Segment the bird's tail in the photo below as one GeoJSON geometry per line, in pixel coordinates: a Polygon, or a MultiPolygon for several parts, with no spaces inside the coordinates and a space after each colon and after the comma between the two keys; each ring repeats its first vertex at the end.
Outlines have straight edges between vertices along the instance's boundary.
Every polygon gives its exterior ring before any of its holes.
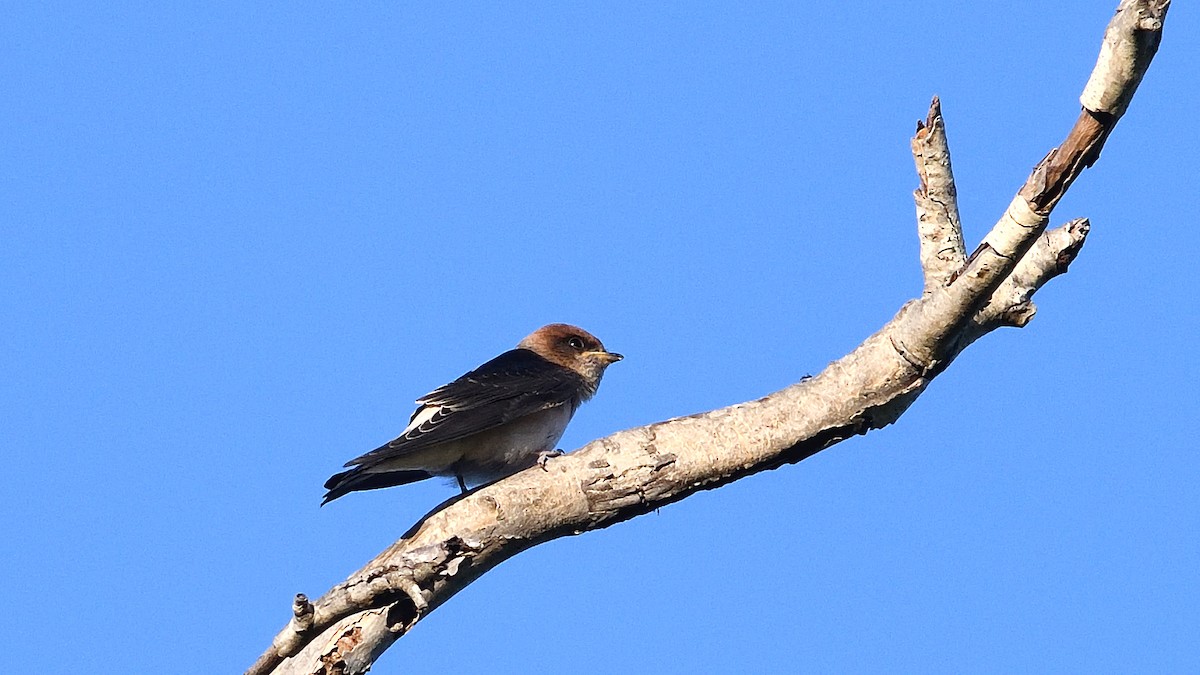
{"type": "Polygon", "coordinates": [[[334,475],[325,482],[324,487],[328,490],[323,499],[321,506],[350,492],[384,488],[402,485],[430,478],[431,474],[423,470],[379,471],[372,471],[360,466],[334,475]]]}

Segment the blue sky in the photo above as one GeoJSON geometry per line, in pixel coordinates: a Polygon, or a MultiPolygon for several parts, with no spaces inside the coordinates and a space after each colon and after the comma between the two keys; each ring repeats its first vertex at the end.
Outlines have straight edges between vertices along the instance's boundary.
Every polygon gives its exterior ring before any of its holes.
{"type": "MultiPolygon", "coordinates": [[[[285,622],[294,592],[317,595],[365,562],[454,489],[439,481],[351,496],[320,509],[321,483],[345,461],[397,434],[417,398],[554,320],[581,324],[624,355],[561,441],[565,450],[623,428],[747,400],[785,386],[847,352],[920,291],[908,138],[936,92],[947,119],[969,247],[987,231],[1035,163],[1067,132],[1113,3],[834,3],[815,10],[793,3],[471,5],[457,8],[227,3],[99,3],[9,7],[0,28],[4,193],[0,206],[0,445],[5,468],[0,633],[51,672],[139,672],[241,672],[285,622]]],[[[604,531],[552,542],[504,563],[432,615],[381,658],[373,672],[1074,671],[1190,670],[1200,666],[1200,511],[1197,394],[1197,176],[1200,51],[1195,10],[1183,2],[1172,11],[1160,55],[1100,159],[1059,206],[1054,223],[1088,215],[1094,231],[1075,265],[1038,296],[1039,315],[1027,329],[999,331],[967,350],[895,426],[604,531]]]]}

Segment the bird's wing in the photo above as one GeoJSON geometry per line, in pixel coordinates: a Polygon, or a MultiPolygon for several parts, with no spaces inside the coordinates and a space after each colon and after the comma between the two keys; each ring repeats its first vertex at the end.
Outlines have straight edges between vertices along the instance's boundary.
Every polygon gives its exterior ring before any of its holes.
{"type": "Polygon", "coordinates": [[[346,466],[369,465],[396,458],[433,445],[458,440],[539,411],[567,404],[574,405],[585,385],[582,378],[575,372],[545,359],[530,350],[516,349],[504,353],[474,370],[418,399],[419,406],[401,435],[387,444],[348,462],[346,466]]]}

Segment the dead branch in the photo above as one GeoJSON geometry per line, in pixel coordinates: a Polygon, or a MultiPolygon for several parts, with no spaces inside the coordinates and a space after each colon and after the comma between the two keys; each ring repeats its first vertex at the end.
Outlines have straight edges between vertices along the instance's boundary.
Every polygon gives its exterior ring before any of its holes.
{"type": "Polygon", "coordinates": [[[906,304],[883,328],[818,375],[754,401],[619,432],[567,455],[452,500],[428,515],[405,536],[315,602],[298,595],[293,618],[247,673],[362,673],[388,647],[424,617],[498,563],[544,541],[603,528],[754,473],[797,462],[844,439],[892,424],[967,345],[1000,326],[1024,326],[1036,311],[1030,299],[1048,280],[1065,271],[1085,241],[1090,224],[1081,219],[1046,233],[1050,213],[1078,175],[1097,160],[1104,143],[1128,105],[1157,48],[1169,3],[1165,0],[1122,0],[1106,31],[1099,58],[1081,98],[1083,110],[1062,144],[1051,150],[1033,171],[998,222],[971,256],[966,259],[949,151],[937,98],[911,143],[921,185],[915,193],[925,286],[923,296],[906,304]]]}

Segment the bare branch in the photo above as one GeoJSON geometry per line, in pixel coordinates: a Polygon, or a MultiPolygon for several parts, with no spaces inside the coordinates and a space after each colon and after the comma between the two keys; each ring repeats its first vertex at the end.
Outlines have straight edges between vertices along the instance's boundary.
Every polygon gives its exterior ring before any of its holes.
{"type": "Polygon", "coordinates": [[[926,120],[917,124],[917,131],[910,143],[920,183],[914,194],[917,209],[918,231],[920,246],[920,259],[925,279],[925,292],[950,282],[965,260],[965,251],[950,156],[939,100],[936,96],[932,101],[926,120]]]}
{"type": "Polygon", "coordinates": [[[1000,326],[1024,327],[1036,313],[1036,308],[1031,299],[1032,295],[1051,279],[1065,272],[1082,247],[1090,230],[1090,222],[1086,219],[1076,219],[1059,228],[1043,233],[1022,259],[1013,272],[992,295],[988,303],[973,320],[976,327],[989,331],[1000,326]]]}
{"type": "Polygon", "coordinates": [[[947,365],[973,340],[1001,325],[1024,325],[1034,310],[1028,298],[1048,280],[1064,271],[1085,240],[1089,224],[1081,220],[1043,235],[1050,212],[1083,168],[1093,163],[1154,55],[1168,3],[1161,0],[1123,0],[1108,29],[1098,63],[1083,97],[1085,109],[1063,143],[1042,160],[981,246],[960,267],[962,246],[947,146],[936,100],[912,144],[922,185],[917,200],[926,293],[905,305],[881,330],[816,376],[754,401],[619,432],[576,451],[454,499],[429,514],[406,535],[313,604],[298,596],[293,618],[249,673],[360,673],[418,621],[498,563],[544,541],[605,527],[745,476],[801,460],[839,441],[893,423],[947,365]]]}
{"type": "Polygon", "coordinates": [[[1136,0],[1122,0],[1116,14],[1107,27],[1098,61],[1085,87],[1080,100],[1084,109],[1097,114],[1107,114],[1118,118],[1123,115],[1159,46],[1163,25],[1171,0],[1140,1],[1136,0]]]}
{"type": "Polygon", "coordinates": [[[1051,150],[1037,166],[1019,192],[1020,204],[1016,200],[985,240],[997,253],[1011,256],[1033,241],[1014,228],[1029,228],[1029,213],[1047,216],[1081,172],[1098,159],[1102,146],[1131,100],[1159,45],[1164,21],[1170,4],[1169,0],[1122,0],[1116,14],[1107,27],[1100,54],[1081,99],[1084,106],[1075,124],[1060,147],[1051,150]]]}

